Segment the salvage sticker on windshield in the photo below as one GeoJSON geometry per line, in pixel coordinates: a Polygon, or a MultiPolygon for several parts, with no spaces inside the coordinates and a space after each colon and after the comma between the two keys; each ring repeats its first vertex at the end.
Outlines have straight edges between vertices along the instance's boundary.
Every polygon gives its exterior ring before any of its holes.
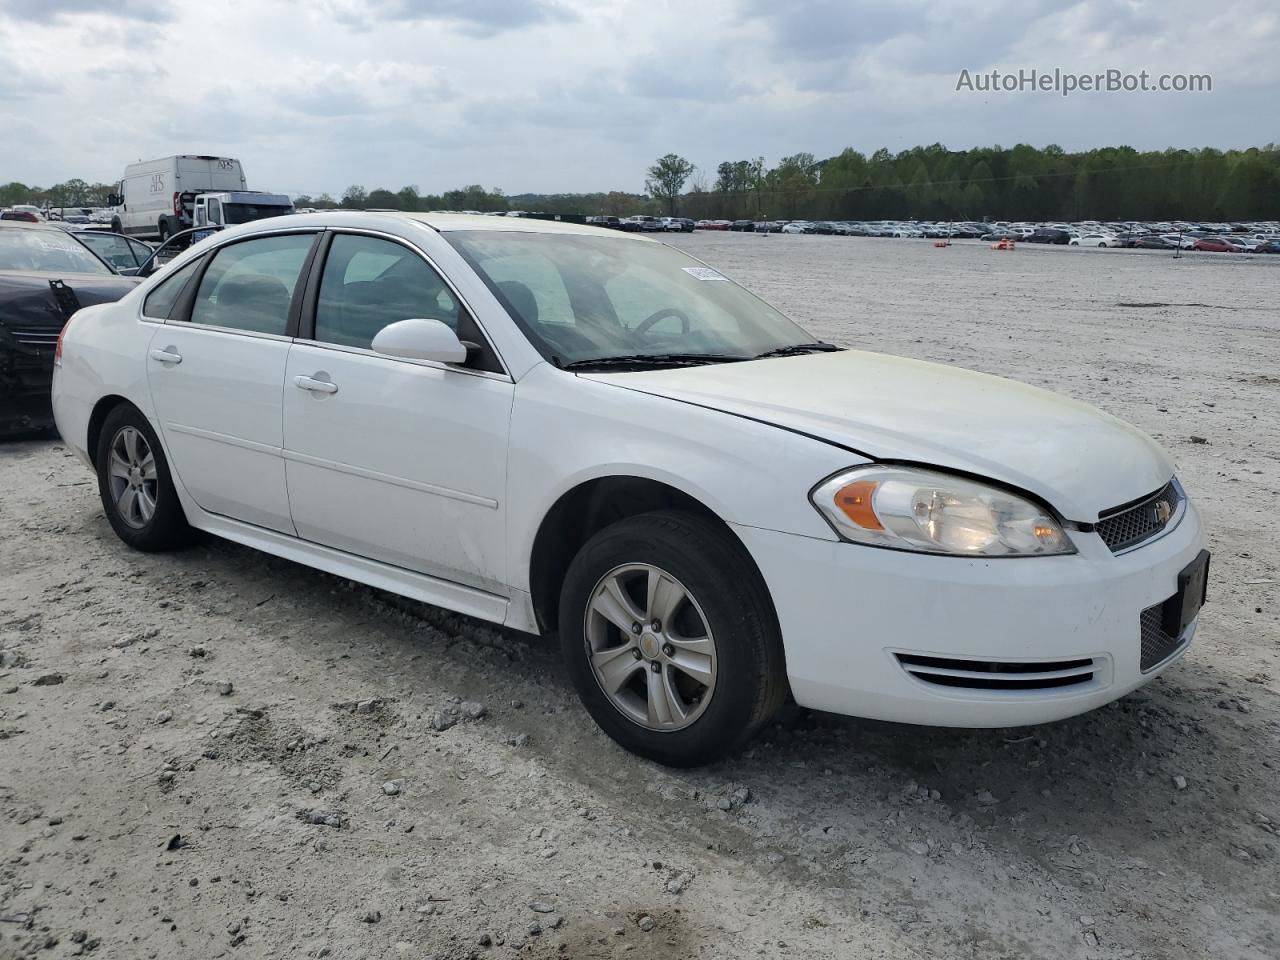
{"type": "Polygon", "coordinates": [[[722,275],[712,268],[706,267],[684,267],[683,270],[696,279],[704,281],[727,281],[727,278],[722,275]]]}

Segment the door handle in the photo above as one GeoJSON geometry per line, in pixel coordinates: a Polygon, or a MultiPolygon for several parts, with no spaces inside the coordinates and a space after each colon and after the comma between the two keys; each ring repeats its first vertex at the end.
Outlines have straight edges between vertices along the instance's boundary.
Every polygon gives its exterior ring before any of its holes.
{"type": "Polygon", "coordinates": [[[306,376],[295,376],[295,385],[300,388],[312,392],[330,394],[335,394],[338,390],[338,385],[330,381],[316,379],[306,376]]]}
{"type": "Polygon", "coordinates": [[[182,356],[178,353],[171,349],[154,349],[150,350],[149,355],[151,359],[163,363],[178,364],[182,362],[182,356]]]}

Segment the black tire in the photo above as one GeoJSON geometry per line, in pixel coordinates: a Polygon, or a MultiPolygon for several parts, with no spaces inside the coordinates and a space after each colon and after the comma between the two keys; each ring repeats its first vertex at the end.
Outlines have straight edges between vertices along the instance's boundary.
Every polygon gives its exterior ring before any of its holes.
{"type": "Polygon", "coordinates": [[[776,617],[765,583],[742,545],[722,525],[696,515],[675,511],[658,511],[624,519],[599,532],[586,543],[570,564],[561,592],[559,624],[562,655],[581,700],[597,724],[625,749],[667,766],[691,768],[735,753],[774,715],[785,699],[787,688],[782,641],[776,617]],[[598,682],[588,654],[587,612],[594,592],[608,574],[627,564],[654,565],[679,581],[696,602],[715,642],[716,680],[709,699],[695,719],[682,729],[662,731],[645,728],[615,705],[598,682]]]}
{"type": "Polygon", "coordinates": [[[112,220],[111,225],[111,232],[118,234],[123,234],[122,222],[117,218],[112,220]]]}
{"type": "Polygon", "coordinates": [[[169,239],[171,235],[167,219],[160,219],[158,226],[159,241],[163,243],[169,239]]]}
{"type": "Polygon", "coordinates": [[[171,476],[163,450],[154,431],[144,415],[132,404],[122,403],[110,411],[103,424],[96,453],[99,493],[108,520],[119,538],[132,548],[146,552],[158,552],[172,549],[191,541],[193,533],[187,522],[171,476]],[[141,434],[154,458],[155,465],[154,494],[154,511],[148,519],[139,525],[130,523],[123,515],[112,489],[111,452],[117,438],[125,428],[132,428],[141,434]]]}

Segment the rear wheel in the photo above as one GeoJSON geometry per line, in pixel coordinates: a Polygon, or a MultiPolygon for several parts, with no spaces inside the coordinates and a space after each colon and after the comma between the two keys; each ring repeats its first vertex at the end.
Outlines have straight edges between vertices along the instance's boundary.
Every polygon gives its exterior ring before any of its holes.
{"type": "Polygon", "coordinates": [[[580,551],[567,572],[561,596],[560,623],[562,653],[578,693],[591,716],[616,742],[634,753],[671,766],[695,766],[735,753],[777,710],[786,694],[785,671],[780,634],[766,587],[741,545],[721,525],[691,514],[665,510],[624,519],[597,534],[580,551]]]}
{"type": "Polygon", "coordinates": [[[100,495],[108,520],[120,539],[135,549],[152,552],[170,549],[188,541],[191,535],[159,441],[145,417],[132,405],[120,404],[107,415],[99,439],[96,461],[98,469],[100,495]]]}

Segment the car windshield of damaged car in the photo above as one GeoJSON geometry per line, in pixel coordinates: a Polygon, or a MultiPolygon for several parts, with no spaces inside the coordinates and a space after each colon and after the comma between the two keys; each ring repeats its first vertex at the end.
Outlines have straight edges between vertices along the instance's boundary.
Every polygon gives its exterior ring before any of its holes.
{"type": "Polygon", "coordinates": [[[74,239],[57,229],[16,229],[0,228],[0,271],[113,275],[112,270],[100,259],[74,239]]]}
{"type": "Polygon", "coordinates": [[[835,349],[816,340],[782,314],[709,267],[665,244],[605,237],[487,231],[462,231],[445,235],[474,268],[543,356],[562,368],[576,370],[646,368],[749,360],[761,357],[835,349]]]}

